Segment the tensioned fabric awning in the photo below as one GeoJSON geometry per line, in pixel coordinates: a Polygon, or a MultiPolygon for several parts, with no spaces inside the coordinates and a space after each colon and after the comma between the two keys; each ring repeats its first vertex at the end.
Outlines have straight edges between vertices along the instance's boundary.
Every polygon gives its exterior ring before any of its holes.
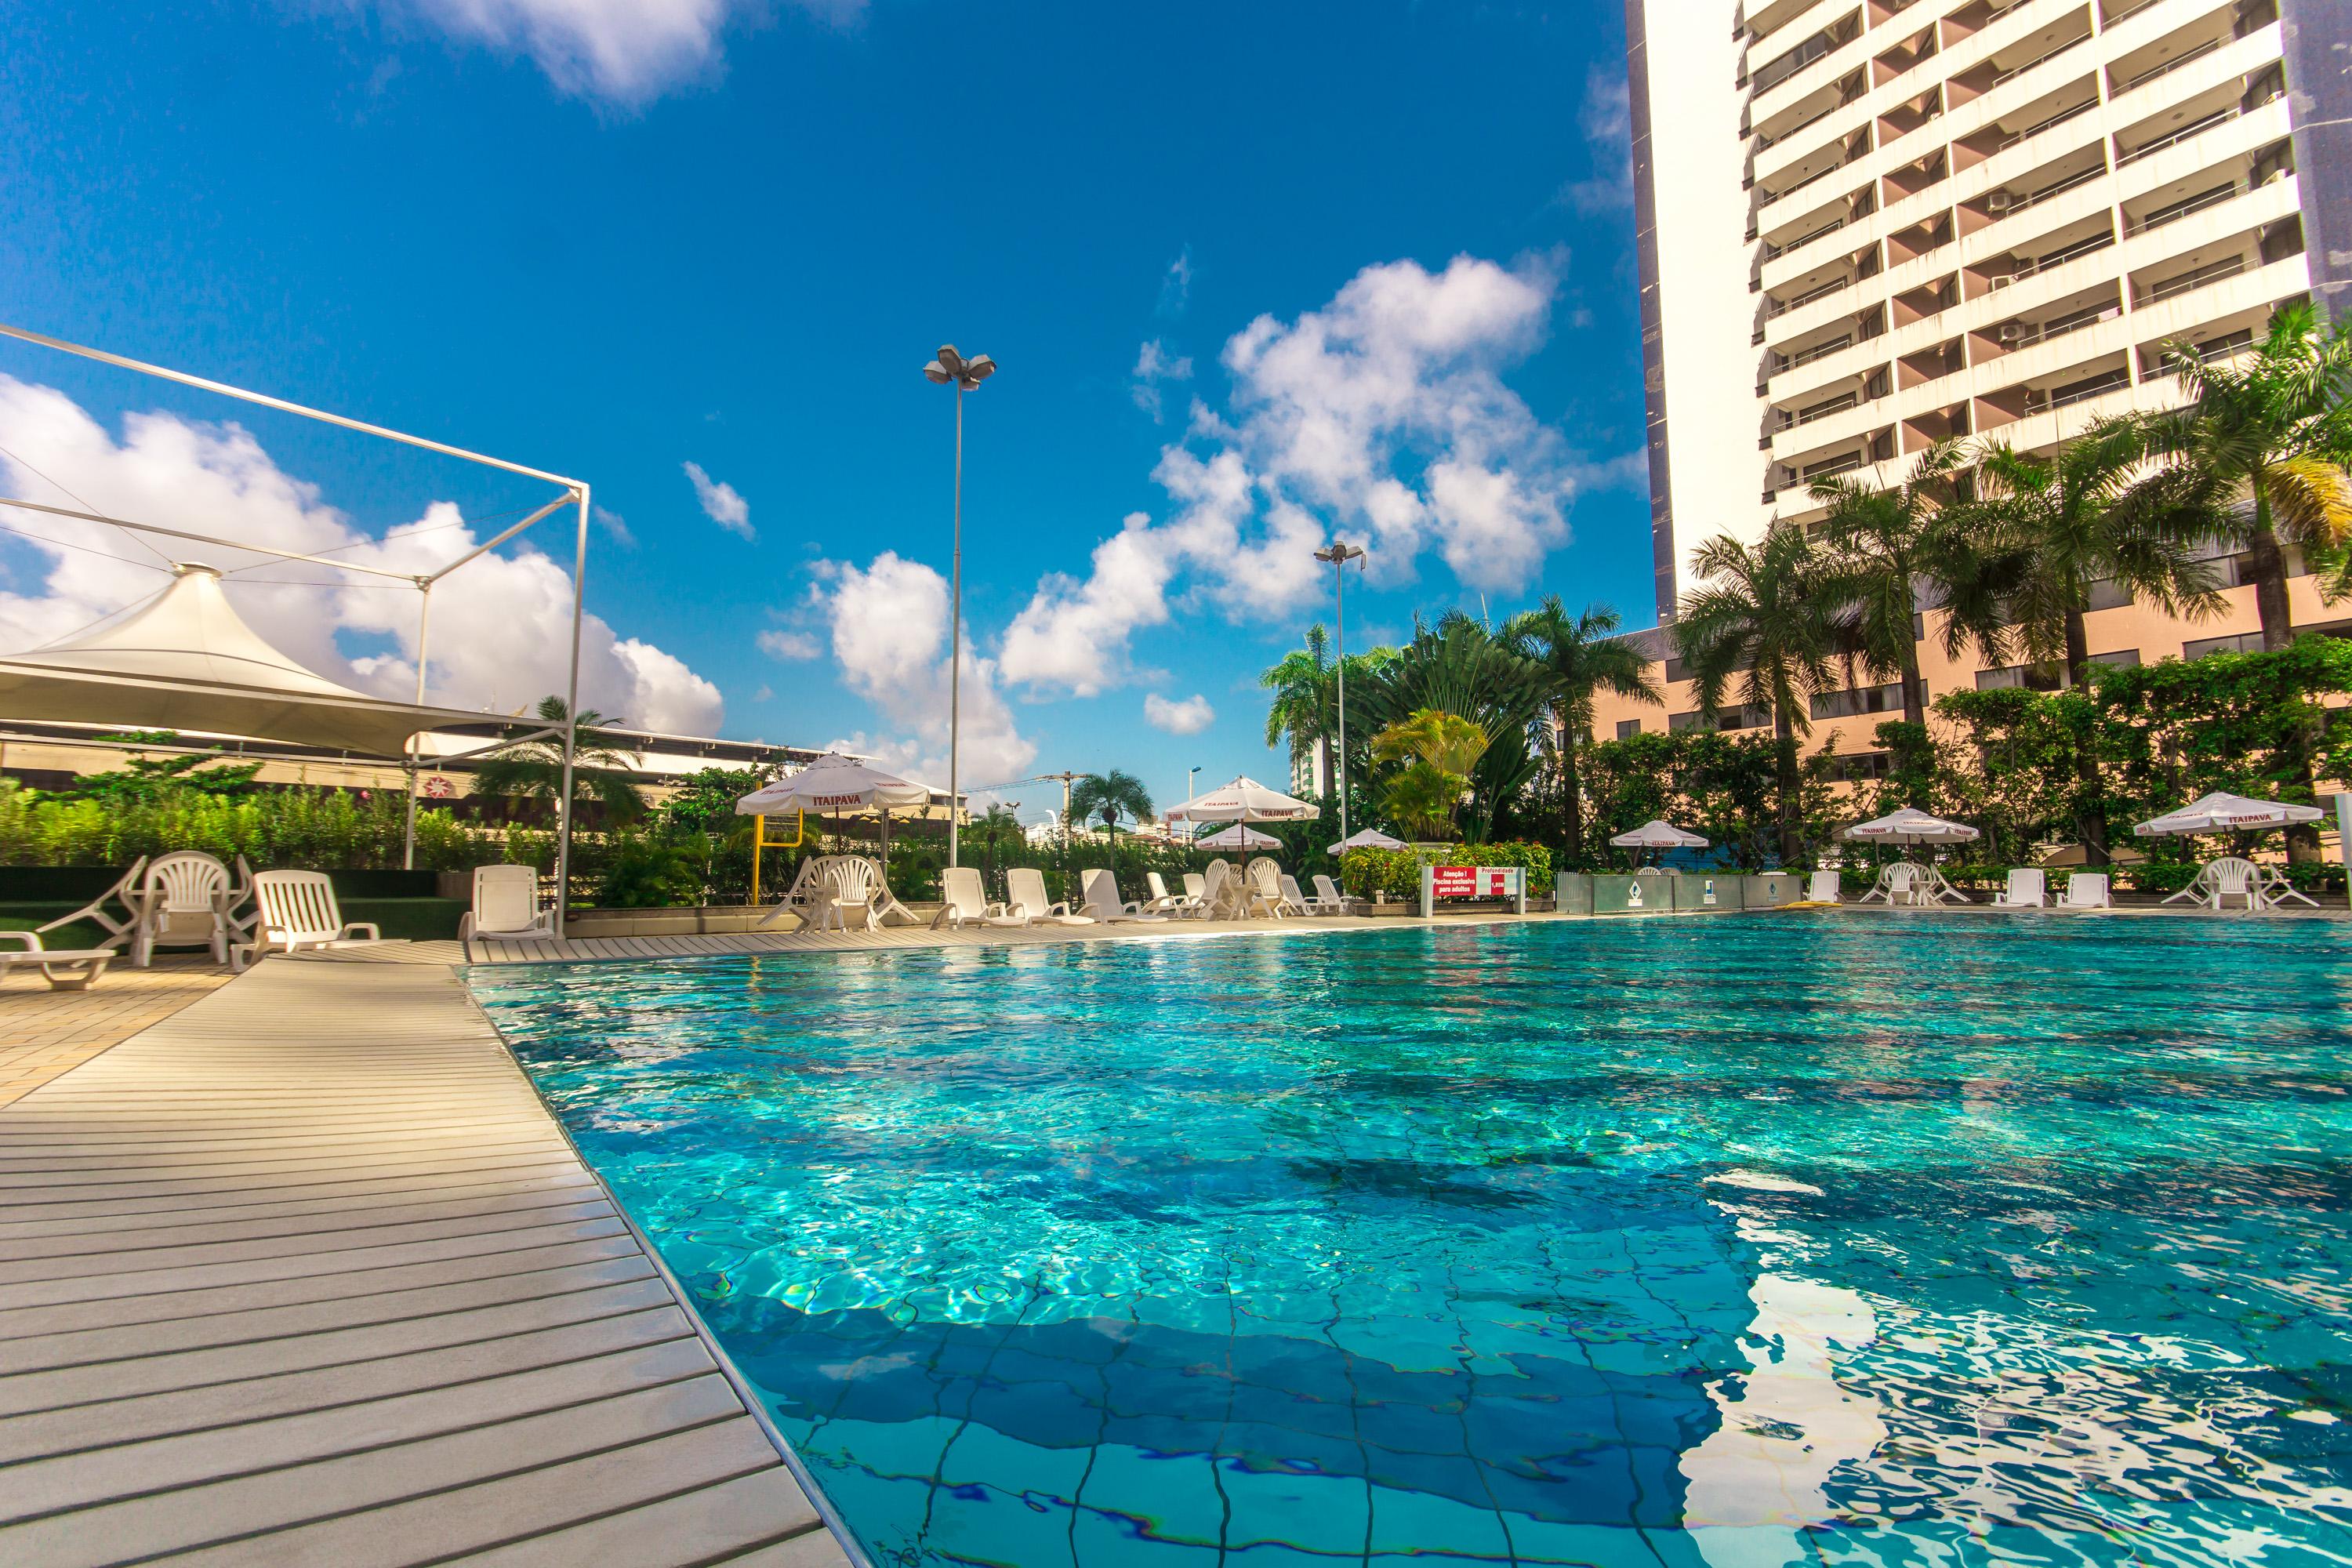
{"type": "Polygon", "coordinates": [[[231,606],[214,567],[185,563],[161,592],[93,627],[38,649],[0,657],[0,721],[65,722],[131,730],[172,730],[259,739],[390,757],[401,755],[414,734],[440,728],[502,721],[501,716],[411,705],[372,696],[337,684],[297,663],[256,633],[231,606]]]}

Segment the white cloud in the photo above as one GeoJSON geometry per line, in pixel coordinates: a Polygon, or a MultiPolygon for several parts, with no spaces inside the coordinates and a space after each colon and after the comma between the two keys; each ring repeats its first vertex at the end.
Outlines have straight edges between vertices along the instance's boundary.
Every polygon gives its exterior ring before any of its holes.
{"type": "Polygon", "coordinates": [[[722,528],[748,541],[755,539],[748,502],[730,484],[714,481],[698,463],[687,461],[681,467],[691,483],[701,509],[708,517],[722,528]]]}
{"type": "MultiPolygon", "coordinates": [[[[863,569],[843,563],[822,563],[810,597],[827,623],[832,647],[846,688],[870,702],[894,731],[877,739],[860,734],[837,745],[884,760],[887,764],[943,787],[948,774],[950,682],[948,584],[930,567],[886,551],[863,569]]],[[[1024,776],[1034,760],[1037,747],[1020,734],[1000,688],[995,662],[980,657],[967,636],[961,668],[961,781],[963,786],[1024,776]]]]}
{"type": "Polygon", "coordinates": [[[1591,169],[1590,176],[1563,184],[1559,198],[1580,215],[1591,216],[1630,209],[1633,199],[1631,142],[1630,84],[1622,71],[1606,71],[1597,66],[1590,67],[1579,118],[1591,169]]]}
{"type": "Polygon", "coordinates": [[[1181,316],[1188,307],[1193,268],[1189,243],[1171,263],[1163,276],[1157,309],[1160,315],[1170,317],[1181,316]]]}
{"type": "Polygon", "coordinates": [[[1213,710],[1204,696],[1199,694],[1179,700],[1172,700],[1152,692],[1144,698],[1143,710],[1146,721],[1154,727],[1173,735],[1183,736],[1197,734],[1207,729],[1214,719],[1213,710]]]}
{"type": "Polygon", "coordinates": [[[1297,612],[1328,587],[1311,552],[1335,531],[1367,542],[1370,574],[1395,583],[1412,580],[1419,556],[1433,549],[1466,587],[1504,593],[1523,587],[1567,536],[1566,509],[1580,475],[1572,454],[1502,380],[1502,371],[1535,349],[1549,321],[1554,280],[1539,265],[1512,268],[1463,256],[1434,274],[1409,259],[1364,268],[1327,305],[1287,322],[1262,316],[1228,340],[1221,358],[1234,386],[1225,413],[1196,402],[1185,438],[1164,448],[1153,476],[1172,506],[1162,521],[1137,512],[1094,551],[1088,575],[1048,574],[1009,627],[1000,652],[1003,677],[1034,691],[1091,695],[1132,678],[1128,650],[1134,632],[1170,621],[1177,605],[1254,626],[1297,612]]]}
{"type": "Polygon", "coordinates": [[[1130,374],[1130,395],[1137,406],[1158,422],[1163,418],[1162,383],[1190,380],[1193,371],[1191,358],[1171,353],[1159,338],[1146,341],[1140,347],[1136,363],[1130,374]]]}
{"type": "MultiPolygon", "coordinates": [[[[35,468],[110,514],[413,574],[433,569],[464,553],[480,540],[451,503],[436,502],[379,540],[362,534],[312,484],[286,474],[241,426],[196,424],[163,412],[126,416],[119,440],[63,393],[0,375],[0,443],[23,459],[0,458],[11,493],[42,500],[57,492],[35,468]]],[[[535,549],[481,556],[434,589],[430,701],[508,712],[565,689],[572,592],[568,570],[535,549]]],[[[226,589],[241,615],[284,651],[328,678],[393,697],[413,698],[419,596],[391,584],[260,556],[235,547],[172,542],[173,552],[230,571],[226,589]],[[338,635],[367,644],[367,652],[347,657],[338,635]]],[[[26,648],[65,635],[152,594],[165,582],[152,555],[123,534],[52,520],[30,531],[111,552],[27,542],[40,562],[37,584],[0,594],[0,648],[26,648]]],[[[660,730],[710,734],[724,714],[719,691],[672,655],[614,631],[593,615],[583,627],[583,702],[614,719],[660,730]]]]}
{"type": "Polygon", "coordinates": [[[754,642],[761,650],[780,660],[806,660],[818,658],[824,649],[817,638],[804,632],[780,628],[769,628],[759,633],[754,642]]]}
{"type": "Polygon", "coordinates": [[[592,518],[594,522],[614,544],[624,549],[635,549],[637,542],[633,531],[623,516],[602,506],[592,504],[592,518]]]}
{"type": "MultiPolygon", "coordinates": [[[[639,105],[715,68],[719,61],[721,34],[737,18],[754,19],[761,9],[750,0],[383,0],[383,8],[395,15],[409,13],[460,40],[481,43],[507,56],[526,55],[565,93],[627,106],[639,105]]],[[[863,11],[863,0],[797,0],[797,9],[845,24],[863,11]]]]}

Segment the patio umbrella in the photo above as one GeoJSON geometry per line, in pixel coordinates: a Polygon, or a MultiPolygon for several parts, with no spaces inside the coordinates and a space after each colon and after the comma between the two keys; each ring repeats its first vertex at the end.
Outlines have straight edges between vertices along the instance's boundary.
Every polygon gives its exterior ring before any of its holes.
{"type": "Polygon", "coordinates": [[[886,826],[889,809],[926,807],[933,793],[927,784],[909,782],[841,753],[828,752],[797,772],[773,781],[738,801],[736,814],[761,816],[796,812],[836,816],[882,812],[886,826]]]}
{"type": "Polygon", "coordinates": [[[1366,828],[1331,846],[1328,852],[1335,857],[1348,850],[1356,848],[1403,849],[1407,847],[1404,843],[1372,828],[1366,828]]]}
{"type": "Polygon", "coordinates": [[[1320,807],[1279,793],[1245,776],[1238,776],[1227,784],[1171,807],[1163,814],[1166,821],[1222,822],[1292,821],[1318,818],[1320,807]]]}
{"type": "Polygon", "coordinates": [[[1279,848],[1283,842],[1273,836],[1258,832],[1242,824],[1237,823],[1221,831],[1194,840],[1196,847],[1232,849],[1279,848]]]}
{"type": "Polygon", "coordinates": [[[2179,810],[2135,826],[2135,836],[2198,834],[2271,828],[2321,820],[2325,813],[2318,808],[2288,803],[2253,799],[2216,791],[2179,810]]]}
{"type": "Polygon", "coordinates": [[[1981,837],[1977,827],[1939,818],[1916,808],[1906,806],[1883,817],[1854,825],[1844,831],[1847,839],[1895,844],[1948,843],[1974,840],[1981,837]]]}
{"type": "Polygon", "coordinates": [[[1675,827],[1662,820],[1654,819],[1627,833],[1612,837],[1610,841],[1612,846],[1644,849],[1706,848],[1710,842],[1698,836],[1675,827]]]}

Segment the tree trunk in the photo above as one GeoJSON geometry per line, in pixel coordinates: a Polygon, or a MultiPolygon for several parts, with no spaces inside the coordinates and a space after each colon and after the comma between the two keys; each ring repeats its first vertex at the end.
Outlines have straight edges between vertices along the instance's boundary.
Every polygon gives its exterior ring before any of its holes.
{"type": "MultiPolygon", "coordinates": [[[[2074,751],[2079,793],[2076,813],[2077,832],[2084,851],[2084,865],[2091,868],[2105,868],[2109,863],[2102,784],[2094,730],[2081,737],[2074,751]]],[[[2071,689],[2089,701],[2087,634],[2083,613],[2069,610],[2065,625],[2066,667],[2071,689]]]]}
{"type": "Polygon", "coordinates": [[[1573,731],[1563,732],[1561,753],[1563,804],[1568,868],[1581,869],[1584,864],[1583,836],[1580,797],[1580,774],[1578,742],[1573,731]]]}
{"type": "Polygon", "coordinates": [[[1926,719],[1926,696],[1923,679],[1918,667],[1916,643],[1907,643],[1901,662],[1900,674],[1905,719],[1908,722],[1924,725],[1926,719]]]}
{"type": "Polygon", "coordinates": [[[2279,651],[2293,640],[2294,631],[2284,556],[2273,526],[2266,492],[2258,482],[2254,488],[2254,510],[2247,537],[2248,572],[2252,578],[2264,651],[2279,651]]]}
{"type": "Polygon", "coordinates": [[[1792,721],[1785,704],[1775,704],[1775,732],[1780,858],[1783,868],[1796,866],[1801,851],[1796,818],[1796,798],[1799,787],[1796,744],[1792,721]]]}

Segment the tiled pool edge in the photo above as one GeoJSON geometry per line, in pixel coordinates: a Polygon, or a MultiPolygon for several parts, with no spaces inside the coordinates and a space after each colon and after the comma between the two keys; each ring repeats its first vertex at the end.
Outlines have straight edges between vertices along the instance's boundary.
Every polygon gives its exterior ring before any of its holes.
{"type": "Polygon", "coordinates": [[[467,1005],[493,1035],[562,1138],[633,1238],[692,1325],[699,1341],[761,1432],[766,1436],[836,1542],[855,1568],[878,1568],[793,1446],[777,1426],[758,1388],[741,1371],[704,1319],[692,1296],[656,1245],[572,1134],[572,1131],[467,983],[464,965],[451,968],[467,1005]]]}

